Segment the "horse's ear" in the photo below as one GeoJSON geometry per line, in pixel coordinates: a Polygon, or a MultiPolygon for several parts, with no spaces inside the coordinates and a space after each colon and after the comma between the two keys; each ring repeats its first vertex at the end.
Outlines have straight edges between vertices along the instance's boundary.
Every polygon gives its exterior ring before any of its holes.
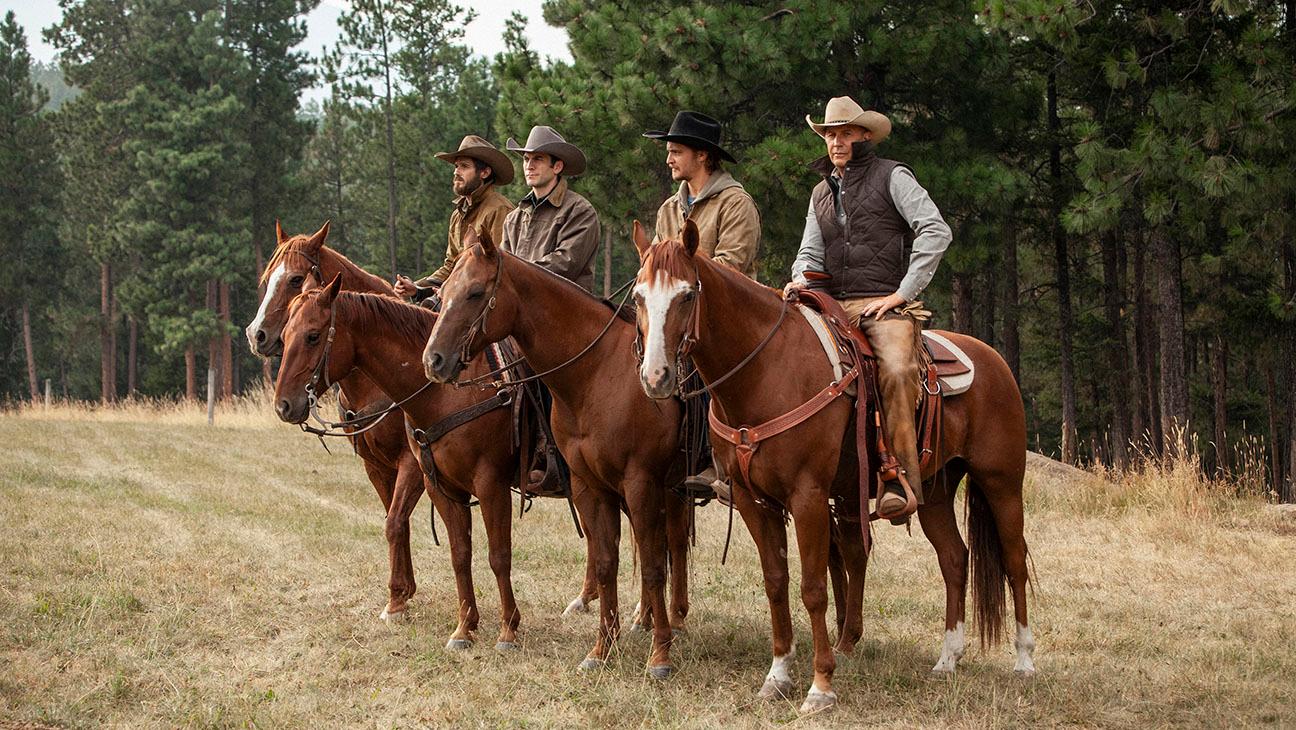
{"type": "Polygon", "coordinates": [[[338,273],[324,289],[320,297],[320,301],[323,306],[331,306],[341,289],[342,279],[342,274],[338,273]]]}
{"type": "Polygon", "coordinates": [[[489,230],[484,228],[479,231],[473,227],[468,227],[465,231],[463,239],[464,250],[472,248],[473,246],[480,245],[485,256],[489,258],[494,258],[498,252],[498,248],[489,230]]]}
{"type": "Polygon", "coordinates": [[[698,229],[695,223],[691,218],[684,222],[682,233],[682,242],[685,249],[689,256],[693,256],[696,252],[699,244],[699,234],[698,229]]]}
{"type": "Polygon", "coordinates": [[[633,227],[632,238],[641,261],[647,253],[651,243],[642,224],[636,219],[633,223],[633,227]]]}
{"type": "Polygon", "coordinates": [[[275,230],[276,234],[277,244],[282,244],[285,240],[287,238],[281,226],[280,220],[276,218],[275,223],[275,230]]]}
{"type": "Polygon", "coordinates": [[[320,229],[310,237],[306,244],[306,249],[312,253],[317,253],[326,241],[330,226],[331,220],[326,220],[320,229]]]}

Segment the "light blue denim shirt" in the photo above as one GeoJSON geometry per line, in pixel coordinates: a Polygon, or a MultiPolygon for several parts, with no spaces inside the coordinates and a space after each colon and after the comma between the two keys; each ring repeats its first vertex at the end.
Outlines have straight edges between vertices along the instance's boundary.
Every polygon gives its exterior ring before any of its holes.
{"type": "MultiPolygon", "coordinates": [[[[910,170],[898,165],[892,172],[889,183],[890,192],[897,209],[915,233],[909,265],[897,291],[906,301],[915,301],[931,281],[942,257],[952,239],[952,232],[927,192],[918,182],[910,170]]],[[[800,247],[792,267],[793,281],[805,282],[804,271],[826,271],[824,239],[811,203],[809,207],[800,247]]]]}

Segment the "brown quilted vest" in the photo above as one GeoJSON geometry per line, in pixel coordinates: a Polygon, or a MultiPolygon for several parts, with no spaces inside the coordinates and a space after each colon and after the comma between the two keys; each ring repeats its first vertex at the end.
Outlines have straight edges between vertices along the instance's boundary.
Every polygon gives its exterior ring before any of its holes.
{"type": "Polygon", "coordinates": [[[826,156],[816,161],[810,166],[826,178],[813,190],[811,203],[824,240],[826,273],[833,277],[826,284],[827,291],[837,299],[884,296],[896,292],[907,270],[914,233],[897,209],[890,192],[890,176],[899,162],[878,158],[871,143],[856,142],[840,183],[843,189],[842,210],[838,211],[830,179],[834,167],[826,156]]]}

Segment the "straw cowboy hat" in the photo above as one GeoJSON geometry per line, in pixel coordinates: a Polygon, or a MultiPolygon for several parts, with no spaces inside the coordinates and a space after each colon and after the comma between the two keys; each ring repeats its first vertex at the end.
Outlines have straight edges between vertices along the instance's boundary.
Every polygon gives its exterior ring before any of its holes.
{"type": "Polygon", "coordinates": [[[679,111],[674,119],[669,131],[649,131],[642,134],[642,137],[669,142],[676,142],[697,149],[713,151],[722,158],[731,162],[736,162],[733,156],[720,146],[721,128],[720,122],[706,115],[691,111],[679,111]]]}
{"type": "Polygon", "coordinates": [[[494,146],[484,139],[475,135],[467,135],[462,140],[457,151],[437,153],[436,157],[453,165],[458,157],[468,157],[486,164],[493,170],[493,182],[503,186],[509,183],[514,179],[514,168],[511,160],[494,146]]]}
{"type": "Polygon", "coordinates": [[[830,99],[825,108],[824,120],[821,124],[814,121],[806,114],[806,121],[816,134],[823,136],[825,129],[836,126],[854,125],[866,128],[872,132],[872,141],[875,145],[888,137],[892,128],[890,120],[885,116],[875,111],[864,109],[850,97],[842,96],[830,99]]]}
{"type": "Polygon", "coordinates": [[[563,174],[570,176],[579,175],[585,171],[587,163],[584,153],[577,147],[569,143],[550,126],[533,126],[524,145],[519,145],[511,136],[506,143],[506,149],[520,155],[530,152],[543,153],[551,155],[564,163],[563,174]]]}

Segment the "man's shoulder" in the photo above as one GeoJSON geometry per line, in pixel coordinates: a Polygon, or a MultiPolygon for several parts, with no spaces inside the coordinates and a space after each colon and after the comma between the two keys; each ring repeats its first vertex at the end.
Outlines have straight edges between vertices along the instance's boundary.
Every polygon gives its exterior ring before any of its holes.
{"type": "Polygon", "coordinates": [[[587,210],[596,214],[595,208],[589,200],[569,187],[564,194],[562,207],[571,209],[573,211],[583,211],[587,210]]]}
{"type": "Polygon", "coordinates": [[[484,208],[490,209],[510,211],[516,207],[516,204],[497,190],[491,190],[482,202],[484,208]]]}

